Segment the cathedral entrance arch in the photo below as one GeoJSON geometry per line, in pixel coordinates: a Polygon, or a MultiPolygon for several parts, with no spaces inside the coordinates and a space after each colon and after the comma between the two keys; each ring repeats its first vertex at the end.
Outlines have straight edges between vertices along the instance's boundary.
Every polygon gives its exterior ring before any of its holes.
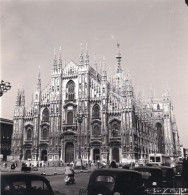
{"type": "Polygon", "coordinates": [[[100,160],[100,149],[96,148],[93,150],[93,158],[94,162],[98,162],[96,161],[100,160]]]}
{"type": "Polygon", "coordinates": [[[26,150],[25,156],[25,160],[27,160],[31,159],[31,150],[26,150]]]}
{"type": "Polygon", "coordinates": [[[42,150],[41,159],[43,161],[47,161],[47,150],[42,150]]]}
{"type": "Polygon", "coordinates": [[[119,162],[119,148],[112,148],[112,160],[116,160],[114,161],[119,162]]]}
{"type": "Polygon", "coordinates": [[[66,145],[65,150],[65,161],[66,163],[70,163],[70,162],[74,161],[74,144],[72,142],[68,142],[66,145]]]}

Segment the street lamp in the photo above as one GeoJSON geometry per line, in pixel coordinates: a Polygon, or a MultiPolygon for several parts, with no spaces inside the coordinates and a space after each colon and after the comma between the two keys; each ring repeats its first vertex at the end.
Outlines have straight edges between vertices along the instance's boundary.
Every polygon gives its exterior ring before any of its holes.
{"type": "Polygon", "coordinates": [[[10,90],[11,86],[9,82],[5,82],[2,80],[0,84],[0,97],[9,90],[10,90]]]}
{"type": "Polygon", "coordinates": [[[76,117],[77,121],[79,124],[79,157],[78,157],[81,162],[81,170],[82,168],[82,164],[81,149],[81,123],[83,122],[83,118],[85,118],[85,115],[80,113],[78,113],[76,117]]]}

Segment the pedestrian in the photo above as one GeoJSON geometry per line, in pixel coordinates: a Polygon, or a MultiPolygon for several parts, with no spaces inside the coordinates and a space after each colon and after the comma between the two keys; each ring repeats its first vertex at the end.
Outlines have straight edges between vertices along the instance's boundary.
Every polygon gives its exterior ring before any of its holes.
{"type": "Polygon", "coordinates": [[[117,168],[116,162],[114,161],[111,162],[109,167],[112,168],[117,168]]]}
{"type": "Polygon", "coordinates": [[[11,169],[12,171],[16,168],[15,167],[14,161],[11,165],[11,169]]]}
{"type": "Polygon", "coordinates": [[[70,164],[68,162],[67,165],[65,169],[65,175],[69,175],[72,174],[73,170],[70,166],[70,164]]]}
{"type": "Polygon", "coordinates": [[[98,159],[97,164],[98,169],[99,168],[100,162],[98,159]]]}

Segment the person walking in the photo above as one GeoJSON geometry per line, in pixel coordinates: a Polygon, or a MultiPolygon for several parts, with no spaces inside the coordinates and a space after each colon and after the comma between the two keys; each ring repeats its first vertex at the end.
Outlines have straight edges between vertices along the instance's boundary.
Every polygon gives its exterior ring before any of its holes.
{"type": "Polygon", "coordinates": [[[112,161],[109,167],[112,168],[117,168],[116,162],[114,161],[112,161]]]}
{"type": "Polygon", "coordinates": [[[69,163],[68,163],[65,169],[65,175],[71,175],[73,173],[73,169],[71,168],[69,163]]]}

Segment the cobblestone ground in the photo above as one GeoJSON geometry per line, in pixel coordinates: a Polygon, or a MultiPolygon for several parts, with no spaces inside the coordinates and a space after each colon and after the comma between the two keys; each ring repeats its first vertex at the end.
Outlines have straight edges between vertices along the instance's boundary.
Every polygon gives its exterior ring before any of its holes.
{"type": "Polygon", "coordinates": [[[64,181],[65,176],[63,175],[50,176],[46,176],[47,179],[49,180],[52,187],[55,193],[55,194],[68,195],[79,195],[79,190],[81,189],[85,189],[87,188],[88,180],[89,182],[90,173],[79,173],[75,174],[75,184],[72,184],[66,185],[64,181]]]}

